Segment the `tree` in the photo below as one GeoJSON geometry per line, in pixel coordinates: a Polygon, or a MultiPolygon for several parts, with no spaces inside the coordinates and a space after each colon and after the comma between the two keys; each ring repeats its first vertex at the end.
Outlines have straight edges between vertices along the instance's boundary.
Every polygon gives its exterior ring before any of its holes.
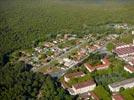
{"type": "Polygon", "coordinates": [[[110,43],[107,44],[106,48],[110,51],[112,51],[115,47],[115,45],[114,44],[110,42],[110,43]]]}

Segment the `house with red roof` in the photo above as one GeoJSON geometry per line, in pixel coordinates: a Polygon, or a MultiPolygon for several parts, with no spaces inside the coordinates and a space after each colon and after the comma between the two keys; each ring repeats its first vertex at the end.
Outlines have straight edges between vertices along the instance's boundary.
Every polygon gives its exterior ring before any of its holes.
{"type": "Polygon", "coordinates": [[[117,48],[113,51],[120,57],[125,57],[130,55],[134,55],[134,45],[133,44],[131,45],[124,45],[119,47],[115,47],[117,48]]]}
{"type": "Polygon", "coordinates": [[[105,57],[105,58],[101,60],[102,64],[95,66],[93,66],[89,64],[85,63],[84,65],[89,72],[92,72],[96,70],[101,70],[109,68],[110,63],[108,59],[105,57]]]}
{"type": "Polygon", "coordinates": [[[124,70],[128,71],[130,73],[134,73],[134,66],[129,65],[125,65],[124,68],[124,70]]]}
{"type": "Polygon", "coordinates": [[[125,100],[123,96],[119,94],[113,94],[112,96],[112,100],[125,100]]]}
{"type": "Polygon", "coordinates": [[[108,59],[106,58],[105,58],[101,60],[102,64],[100,65],[95,66],[96,68],[96,70],[101,70],[109,68],[110,63],[108,59]]]}
{"type": "Polygon", "coordinates": [[[95,67],[94,67],[89,64],[85,63],[84,65],[89,72],[91,72],[95,71],[95,67]]]}
{"type": "Polygon", "coordinates": [[[94,90],[95,86],[96,88],[96,82],[95,84],[94,80],[89,80],[84,82],[83,82],[75,84],[76,85],[72,85],[72,87],[69,91],[69,92],[71,95],[75,95],[84,93],[94,90]]]}
{"type": "Polygon", "coordinates": [[[95,92],[90,92],[89,94],[92,100],[100,100],[100,99],[96,94],[95,92]]]}

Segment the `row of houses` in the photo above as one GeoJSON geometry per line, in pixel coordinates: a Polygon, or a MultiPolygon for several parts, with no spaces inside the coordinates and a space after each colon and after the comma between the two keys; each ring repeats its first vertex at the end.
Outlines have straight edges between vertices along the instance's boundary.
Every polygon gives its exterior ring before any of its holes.
{"type": "Polygon", "coordinates": [[[116,47],[115,50],[112,51],[118,55],[118,57],[119,57],[125,61],[126,62],[128,63],[124,66],[124,70],[128,71],[130,73],[134,73],[134,42],[133,40],[133,44],[122,44],[116,47]]]}
{"type": "MultiPolygon", "coordinates": [[[[91,79],[89,80],[75,84],[71,86],[72,87],[67,89],[71,95],[79,95],[81,99],[82,99],[86,100],[90,98],[94,100],[100,100],[100,98],[92,91],[95,89],[96,85],[97,85],[93,79],[91,79]]],[[[113,83],[108,85],[108,86],[110,90],[113,94],[112,95],[112,100],[124,100],[123,96],[118,93],[122,87],[125,89],[134,87],[134,78],[129,78],[131,79],[128,79],[118,82],[113,83]]],[[[68,83],[68,82],[74,78],[84,77],[85,75],[86,74],[81,71],[78,72],[74,72],[69,74],[64,75],[64,81],[68,83]]]]}
{"type": "MultiPolygon", "coordinates": [[[[94,80],[92,79],[90,79],[83,82],[80,82],[76,84],[74,84],[71,86],[72,87],[67,89],[71,95],[74,95],[86,93],[90,91],[94,90],[94,89],[96,86],[96,84],[94,80]]],[[[78,72],[74,72],[69,74],[64,75],[64,81],[67,83],[71,80],[75,78],[84,77],[85,75],[86,74],[81,71],[78,72]]],[[[64,88],[66,87],[62,84],[62,85],[64,88]]]]}

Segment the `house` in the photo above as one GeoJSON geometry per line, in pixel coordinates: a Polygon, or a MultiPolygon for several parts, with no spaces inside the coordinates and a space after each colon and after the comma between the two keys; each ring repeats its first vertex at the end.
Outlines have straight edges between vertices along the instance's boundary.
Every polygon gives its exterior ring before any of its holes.
{"type": "Polygon", "coordinates": [[[123,96],[119,94],[113,94],[112,96],[112,100],[125,100],[123,96]]]}
{"type": "Polygon", "coordinates": [[[120,57],[125,57],[130,55],[134,55],[134,45],[124,45],[123,46],[115,47],[117,48],[113,51],[120,57]]]}
{"type": "Polygon", "coordinates": [[[110,63],[108,59],[106,58],[105,58],[101,60],[102,64],[101,65],[97,65],[96,68],[97,70],[101,70],[109,68],[110,63]]]}
{"type": "Polygon", "coordinates": [[[85,63],[84,65],[89,72],[92,72],[96,70],[101,70],[109,68],[110,63],[108,59],[106,57],[100,61],[103,63],[99,65],[93,67],[92,65],[85,63]]]}
{"type": "Polygon", "coordinates": [[[126,65],[125,67],[124,65],[124,70],[128,71],[130,73],[134,73],[134,67],[130,65],[126,65]]]}
{"type": "Polygon", "coordinates": [[[120,91],[120,87],[121,89],[122,87],[126,89],[126,88],[130,88],[134,87],[134,78],[129,78],[131,79],[128,79],[118,82],[113,83],[108,85],[109,88],[111,92],[119,92],[120,91]]]}
{"type": "Polygon", "coordinates": [[[80,94],[79,97],[80,100],[89,100],[90,98],[90,96],[88,92],[86,93],[80,94]]]}
{"type": "Polygon", "coordinates": [[[92,100],[100,100],[98,96],[95,94],[97,93],[91,92],[89,94],[92,100]]]}
{"type": "Polygon", "coordinates": [[[95,71],[95,67],[93,67],[89,64],[85,63],[84,65],[89,72],[91,72],[95,71]]]}
{"type": "Polygon", "coordinates": [[[66,83],[67,82],[71,79],[74,78],[83,77],[85,74],[81,71],[79,72],[75,72],[68,74],[64,75],[64,79],[66,83]]]}
{"type": "Polygon", "coordinates": [[[77,62],[68,58],[64,58],[63,60],[64,64],[64,66],[69,67],[70,67],[76,64],[77,62]]]}
{"type": "Polygon", "coordinates": [[[76,85],[72,85],[71,91],[69,91],[71,95],[75,95],[85,93],[89,91],[95,90],[93,89],[96,87],[96,83],[92,80],[88,80],[88,81],[83,82],[75,84],[76,85]]]}
{"type": "Polygon", "coordinates": [[[134,66],[134,59],[132,59],[132,60],[128,62],[131,66],[134,66]]]}

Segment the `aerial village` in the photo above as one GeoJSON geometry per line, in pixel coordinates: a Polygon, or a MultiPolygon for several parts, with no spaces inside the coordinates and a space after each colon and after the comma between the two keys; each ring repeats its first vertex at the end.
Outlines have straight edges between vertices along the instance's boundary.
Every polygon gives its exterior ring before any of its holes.
{"type": "MultiPolygon", "coordinates": [[[[126,89],[134,89],[134,31],[132,31],[128,33],[116,34],[111,34],[101,37],[103,38],[97,39],[92,34],[86,35],[82,37],[78,37],[77,34],[65,34],[63,35],[59,34],[57,35],[55,40],[51,40],[48,42],[42,42],[40,43],[36,46],[29,50],[23,50],[19,51],[19,55],[18,59],[13,56],[15,60],[22,61],[29,64],[33,66],[32,71],[36,72],[40,72],[44,74],[49,74],[53,77],[57,77],[62,87],[68,91],[70,95],[78,95],[80,100],[103,100],[104,96],[108,100],[125,100],[124,96],[129,95],[124,92],[128,90],[126,89]],[[119,41],[119,38],[126,36],[126,37],[128,36],[126,35],[131,36],[132,40],[128,43],[124,43],[123,41],[119,41]],[[108,46],[112,46],[111,50],[108,50],[108,46]]],[[[128,28],[126,24],[122,24],[124,25],[116,25],[113,27],[118,29],[121,28],[126,30],[128,28]]]]}

